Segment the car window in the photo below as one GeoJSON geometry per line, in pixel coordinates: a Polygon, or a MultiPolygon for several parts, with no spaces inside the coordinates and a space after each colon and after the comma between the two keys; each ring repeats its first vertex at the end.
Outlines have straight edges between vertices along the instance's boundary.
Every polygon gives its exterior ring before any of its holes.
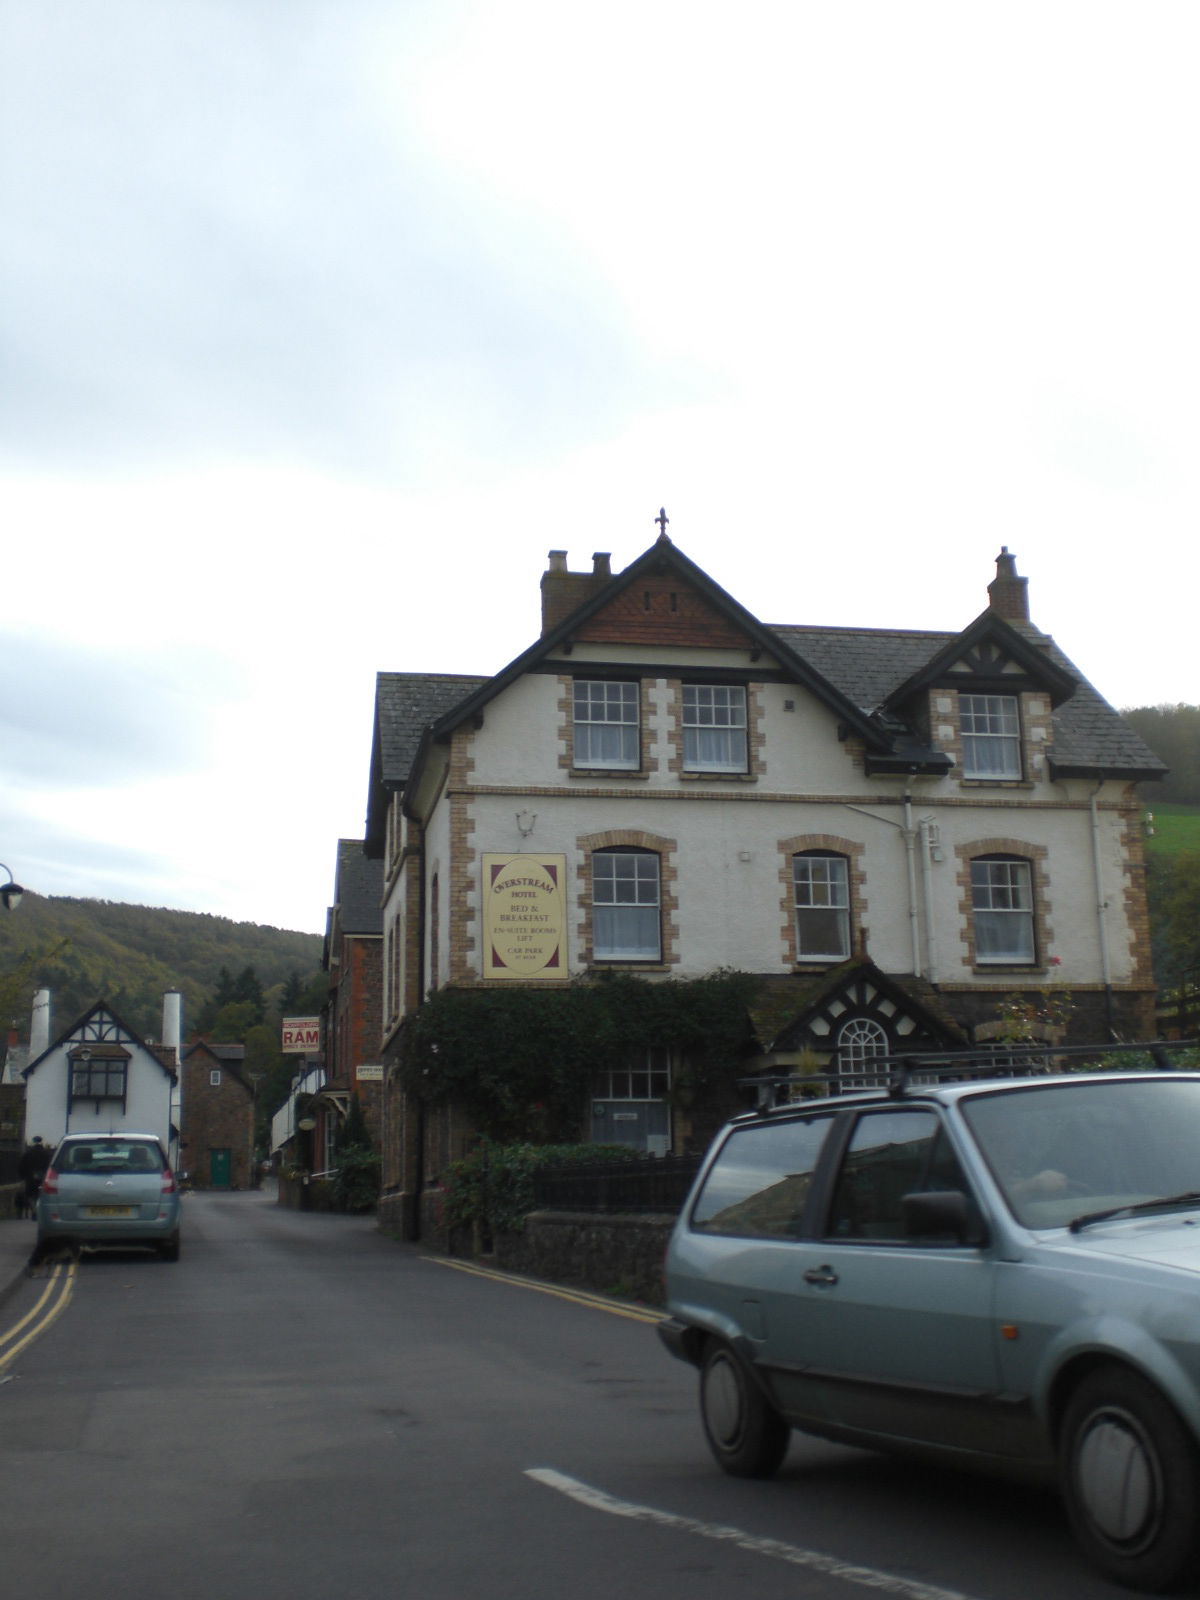
{"type": "Polygon", "coordinates": [[[691,1216],[692,1227],[711,1233],[756,1237],[783,1238],[798,1236],[814,1170],[833,1119],[832,1113],[781,1122],[763,1122],[732,1131],[709,1171],[691,1216]]]}
{"type": "Polygon", "coordinates": [[[884,1108],[859,1114],[835,1185],[827,1232],[830,1237],[868,1241],[908,1242],[908,1233],[901,1203],[904,1196],[919,1191],[966,1190],[966,1182],[956,1156],[936,1114],[925,1109],[902,1110],[884,1108]]]}
{"type": "Polygon", "coordinates": [[[148,1173],[162,1170],[162,1155],[157,1147],[146,1141],[96,1141],[91,1142],[72,1142],[61,1147],[54,1160],[55,1169],[60,1173],[103,1173],[107,1174],[148,1173]]]}

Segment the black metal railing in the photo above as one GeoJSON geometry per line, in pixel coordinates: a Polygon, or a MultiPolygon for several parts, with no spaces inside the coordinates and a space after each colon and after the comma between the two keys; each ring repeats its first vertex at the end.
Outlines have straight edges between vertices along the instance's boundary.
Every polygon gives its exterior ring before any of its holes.
{"type": "Polygon", "coordinates": [[[533,1178],[536,1208],[604,1213],[671,1213],[680,1211],[703,1158],[697,1155],[682,1156],[640,1157],[624,1162],[544,1169],[533,1178]]]}
{"type": "Polygon", "coordinates": [[[1192,1039],[1082,1045],[1052,1045],[1017,1042],[993,1043],[981,1048],[938,1051],[925,1050],[879,1055],[856,1061],[852,1069],[815,1074],[766,1072],[738,1079],[739,1086],[756,1091],[761,1110],[791,1100],[796,1094],[830,1096],[887,1088],[894,1094],[902,1094],[907,1087],[982,1078],[1024,1077],[1093,1070],[1169,1070],[1188,1067],[1188,1057],[1200,1047],[1200,1040],[1192,1039]]]}

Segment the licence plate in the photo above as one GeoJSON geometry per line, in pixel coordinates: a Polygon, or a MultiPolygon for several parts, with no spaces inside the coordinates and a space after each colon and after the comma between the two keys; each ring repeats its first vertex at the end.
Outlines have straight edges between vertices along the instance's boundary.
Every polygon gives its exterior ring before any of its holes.
{"type": "Polygon", "coordinates": [[[131,1217],[136,1215],[136,1208],[131,1206],[109,1205],[95,1205],[82,1208],[85,1217],[131,1217]]]}

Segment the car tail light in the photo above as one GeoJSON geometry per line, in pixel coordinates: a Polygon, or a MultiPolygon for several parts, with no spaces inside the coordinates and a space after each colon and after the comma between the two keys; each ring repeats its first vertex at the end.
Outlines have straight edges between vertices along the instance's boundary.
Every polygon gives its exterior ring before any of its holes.
{"type": "Polygon", "coordinates": [[[43,1176],[40,1192],[47,1195],[56,1195],[58,1191],[58,1176],[54,1168],[49,1168],[43,1176]]]}
{"type": "Polygon", "coordinates": [[[173,1172],[168,1168],[164,1168],[161,1175],[161,1187],[163,1195],[176,1192],[176,1184],[173,1172]]]}

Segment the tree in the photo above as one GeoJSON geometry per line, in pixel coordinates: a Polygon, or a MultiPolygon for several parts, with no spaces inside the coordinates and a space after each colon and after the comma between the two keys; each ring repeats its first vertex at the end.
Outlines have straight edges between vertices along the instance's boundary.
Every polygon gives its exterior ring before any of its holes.
{"type": "Polygon", "coordinates": [[[1143,796],[1147,804],[1164,803],[1200,805],[1200,706],[1182,704],[1133,708],[1122,712],[1123,717],[1170,769],[1168,777],[1160,783],[1149,783],[1143,786],[1143,796]]]}
{"type": "Polygon", "coordinates": [[[41,976],[65,953],[69,940],[61,939],[51,946],[27,952],[11,969],[0,974],[0,1021],[6,1026],[20,1027],[28,1025],[34,993],[41,985],[41,976]]]}
{"type": "Polygon", "coordinates": [[[380,1157],[372,1148],[358,1096],[354,1094],[336,1141],[334,1196],[339,1209],[352,1212],[370,1211],[378,1200],[381,1166],[380,1157]]]}
{"type": "Polygon", "coordinates": [[[1154,862],[1148,872],[1147,883],[1154,934],[1156,968],[1161,986],[1174,989],[1200,987],[1200,851],[1182,852],[1167,862],[1154,862]]]}

